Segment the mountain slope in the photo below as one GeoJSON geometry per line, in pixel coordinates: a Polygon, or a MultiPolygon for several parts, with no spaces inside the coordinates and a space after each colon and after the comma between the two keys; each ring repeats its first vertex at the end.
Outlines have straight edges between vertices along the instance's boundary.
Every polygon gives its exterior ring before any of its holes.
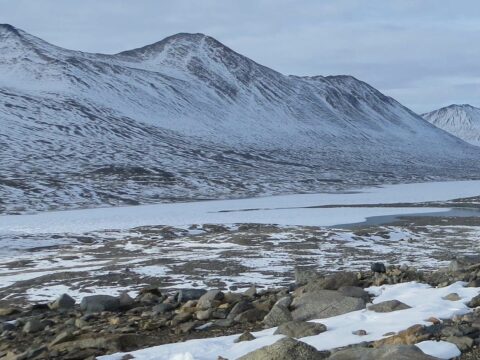
{"type": "Polygon", "coordinates": [[[306,77],[286,76],[259,64],[237,53],[210,37],[200,34],[178,34],[151,45],[113,55],[91,54],[59,48],[9,25],[0,25],[0,145],[2,152],[0,187],[0,212],[12,212],[192,199],[251,196],[261,194],[326,190],[366,184],[440,178],[462,178],[478,176],[478,149],[439,129],[367,84],[349,76],[306,77]]]}
{"type": "Polygon", "coordinates": [[[434,125],[460,138],[465,141],[477,146],[480,146],[480,109],[467,104],[459,105],[454,104],[428,113],[422,114],[423,117],[434,125]]]}

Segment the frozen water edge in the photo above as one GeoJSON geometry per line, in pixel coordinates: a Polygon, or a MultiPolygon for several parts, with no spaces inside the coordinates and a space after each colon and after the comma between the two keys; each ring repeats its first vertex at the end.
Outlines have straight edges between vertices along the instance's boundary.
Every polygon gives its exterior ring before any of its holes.
{"type": "MultiPolygon", "coordinates": [[[[365,309],[330,318],[315,320],[327,326],[327,331],[318,335],[300,339],[320,350],[327,350],[367,341],[374,341],[385,337],[387,332],[398,332],[416,324],[430,325],[425,319],[432,317],[443,319],[451,318],[456,315],[462,315],[471,311],[465,304],[473,297],[479,293],[479,288],[472,288],[464,287],[464,283],[458,282],[444,288],[433,288],[429,285],[414,282],[373,287],[366,289],[376,296],[373,303],[396,299],[410,305],[409,309],[380,314],[365,309]],[[451,293],[458,293],[462,300],[454,301],[444,300],[443,297],[451,293]],[[368,335],[362,336],[353,335],[352,332],[360,329],[366,330],[368,335]]],[[[190,358],[196,360],[209,360],[216,359],[221,356],[231,359],[235,359],[259,348],[274,343],[283,336],[273,334],[276,328],[273,328],[254,333],[255,340],[237,343],[233,342],[239,335],[193,340],[181,343],[168,344],[131,352],[135,359],[142,360],[171,360],[177,358],[190,358]]],[[[455,345],[443,342],[420,344],[422,351],[444,359],[448,359],[459,353],[455,349],[455,345]]],[[[99,357],[100,360],[120,360],[125,354],[123,353],[99,357]]]]}
{"type": "Polygon", "coordinates": [[[184,203],[164,204],[50,212],[31,215],[20,215],[0,216],[0,233],[20,232],[25,233],[75,233],[106,229],[126,229],[139,226],[162,224],[176,226],[207,223],[216,224],[251,223],[314,226],[327,226],[360,222],[364,221],[367,217],[426,212],[445,211],[449,209],[415,208],[350,208],[346,207],[328,208],[306,208],[314,206],[338,205],[413,203],[432,201],[445,201],[459,198],[472,197],[480,194],[480,181],[459,181],[390,185],[372,188],[367,188],[360,192],[335,194],[302,194],[235,200],[208,201],[184,203]]]}

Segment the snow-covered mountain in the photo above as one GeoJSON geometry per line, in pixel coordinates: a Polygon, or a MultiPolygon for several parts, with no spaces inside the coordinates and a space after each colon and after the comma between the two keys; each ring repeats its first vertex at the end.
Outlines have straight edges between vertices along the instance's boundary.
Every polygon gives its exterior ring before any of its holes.
{"type": "Polygon", "coordinates": [[[475,177],[480,174],[477,162],[480,150],[435,127],[393,99],[382,94],[369,85],[350,76],[304,77],[283,75],[242,56],[210,37],[200,34],[178,34],[151,45],[113,55],[91,54],[59,48],[9,25],[0,25],[0,145],[1,149],[0,212],[11,212],[191,199],[237,197],[261,194],[327,190],[333,187],[439,178],[475,177]]]}
{"type": "Polygon", "coordinates": [[[476,146],[480,146],[480,109],[467,104],[458,105],[454,104],[422,115],[425,119],[440,128],[476,146]]]}

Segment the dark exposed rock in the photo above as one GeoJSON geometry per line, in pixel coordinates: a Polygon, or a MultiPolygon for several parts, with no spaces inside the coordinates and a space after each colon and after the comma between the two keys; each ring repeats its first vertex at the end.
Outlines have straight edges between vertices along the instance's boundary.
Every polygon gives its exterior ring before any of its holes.
{"type": "Polygon", "coordinates": [[[361,299],[346,296],[337,291],[327,290],[320,290],[306,293],[294,299],[291,306],[293,307],[292,316],[294,320],[310,320],[340,315],[349,312],[359,310],[365,308],[365,301],[361,299]]]}
{"type": "Polygon", "coordinates": [[[90,313],[106,311],[117,311],[120,307],[120,302],[118,298],[113,296],[105,295],[94,295],[88,296],[83,298],[80,306],[81,310],[90,313]]]}
{"type": "Polygon", "coordinates": [[[328,357],[328,353],[318,351],[313,347],[302,342],[287,337],[282,339],[271,345],[260,348],[239,358],[238,360],[290,360],[294,359],[311,360],[320,360],[328,357]]]}
{"type": "Polygon", "coordinates": [[[436,358],[425,354],[417,347],[413,345],[396,345],[376,349],[361,347],[351,347],[334,353],[328,360],[439,360],[436,358]]]}
{"type": "Polygon", "coordinates": [[[386,268],[384,264],[380,262],[376,262],[371,265],[371,271],[375,273],[386,273],[386,268]]]}
{"type": "Polygon", "coordinates": [[[209,290],[198,299],[197,307],[201,310],[205,310],[214,307],[215,303],[223,299],[224,297],[224,293],[219,290],[209,290]]]}
{"type": "Polygon", "coordinates": [[[237,343],[246,341],[250,341],[255,339],[255,335],[254,337],[249,331],[247,331],[243,333],[233,342],[237,343]]]}
{"type": "Polygon", "coordinates": [[[67,294],[63,294],[56,300],[49,304],[49,308],[53,310],[64,309],[73,309],[75,305],[75,300],[67,294]]]}
{"type": "Polygon", "coordinates": [[[178,290],[175,296],[175,298],[179,303],[184,302],[186,302],[190,300],[197,300],[207,292],[207,290],[203,289],[180,289],[182,290],[178,290]]]}
{"type": "Polygon", "coordinates": [[[274,327],[289,321],[290,321],[294,320],[289,310],[285,307],[281,305],[275,304],[268,314],[264,317],[263,322],[264,323],[266,327],[274,327]]]}
{"type": "Polygon", "coordinates": [[[372,305],[368,306],[368,310],[380,313],[392,312],[394,311],[403,310],[411,308],[411,307],[397,300],[390,300],[382,302],[372,305]]]}
{"type": "Polygon", "coordinates": [[[320,323],[309,322],[301,321],[291,321],[282,324],[278,327],[274,334],[286,335],[286,336],[294,338],[301,338],[303,337],[317,335],[327,330],[326,326],[320,323]]]}

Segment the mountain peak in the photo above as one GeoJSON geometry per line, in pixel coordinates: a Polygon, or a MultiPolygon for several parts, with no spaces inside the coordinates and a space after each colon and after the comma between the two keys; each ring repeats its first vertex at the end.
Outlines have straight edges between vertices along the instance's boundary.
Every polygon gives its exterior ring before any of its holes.
{"type": "Polygon", "coordinates": [[[480,109],[468,104],[453,104],[422,115],[425,119],[440,128],[474,145],[480,146],[480,109]]]}

